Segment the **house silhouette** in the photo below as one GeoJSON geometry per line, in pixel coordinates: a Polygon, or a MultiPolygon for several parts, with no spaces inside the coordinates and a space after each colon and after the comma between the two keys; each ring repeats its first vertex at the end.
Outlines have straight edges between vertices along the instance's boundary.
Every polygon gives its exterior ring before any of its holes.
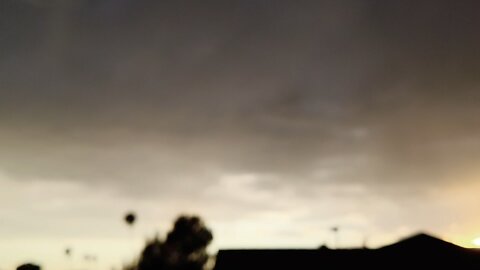
{"type": "Polygon", "coordinates": [[[455,269],[480,269],[480,251],[476,249],[469,249],[461,247],[424,233],[419,233],[389,245],[376,249],[359,248],[355,249],[330,249],[324,246],[318,249],[256,249],[234,250],[219,250],[214,270],[242,270],[247,269],[251,270],[270,269],[282,270],[301,269],[331,269],[335,268],[346,269],[358,268],[363,269],[388,269],[392,268],[415,269],[430,269],[437,265],[455,269]]]}

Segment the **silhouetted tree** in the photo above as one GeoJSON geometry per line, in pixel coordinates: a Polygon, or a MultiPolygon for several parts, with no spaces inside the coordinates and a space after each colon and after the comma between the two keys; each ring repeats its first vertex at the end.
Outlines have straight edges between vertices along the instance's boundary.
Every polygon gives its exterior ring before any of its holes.
{"type": "Polygon", "coordinates": [[[127,224],[127,225],[132,226],[133,226],[134,223],[136,219],[136,217],[135,213],[131,212],[130,212],[125,215],[124,219],[127,224]]]}
{"type": "Polygon", "coordinates": [[[17,267],[16,270],[39,270],[41,269],[40,266],[30,263],[26,263],[28,264],[23,264],[17,267]]]}
{"type": "Polygon", "coordinates": [[[157,237],[148,242],[142,253],[138,266],[138,270],[202,270],[209,258],[206,249],[213,238],[211,231],[205,226],[203,221],[198,216],[181,216],[175,221],[173,229],[168,234],[165,241],[162,241],[157,237]]]}
{"type": "Polygon", "coordinates": [[[338,238],[339,227],[337,226],[335,226],[331,228],[332,233],[333,231],[334,240],[334,244],[336,249],[340,248],[339,247],[338,238]]]}

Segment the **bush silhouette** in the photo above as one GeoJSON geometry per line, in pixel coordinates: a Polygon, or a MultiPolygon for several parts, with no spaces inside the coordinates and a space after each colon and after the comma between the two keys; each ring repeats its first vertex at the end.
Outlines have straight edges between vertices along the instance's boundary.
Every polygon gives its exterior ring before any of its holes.
{"type": "Polygon", "coordinates": [[[209,256],[206,251],[208,244],[212,241],[213,237],[211,232],[200,218],[196,216],[189,216],[183,215],[176,219],[173,229],[168,234],[164,242],[157,237],[148,242],[141,255],[138,265],[138,270],[202,270],[209,258],[209,256]]]}
{"type": "Polygon", "coordinates": [[[28,263],[26,264],[24,264],[17,267],[16,270],[39,270],[41,269],[40,266],[34,264],[28,263]]]}

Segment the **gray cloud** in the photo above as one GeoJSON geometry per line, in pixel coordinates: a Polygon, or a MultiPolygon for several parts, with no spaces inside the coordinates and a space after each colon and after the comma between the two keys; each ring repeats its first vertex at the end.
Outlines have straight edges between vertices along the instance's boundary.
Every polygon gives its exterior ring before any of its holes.
{"type": "Polygon", "coordinates": [[[170,189],[172,195],[185,189],[181,181],[188,182],[192,191],[216,184],[221,175],[251,173],[276,175],[271,187],[284,185],[307,193],[312,186],[321,186],[330,181],[340,184],[361,183],[374,191],[407,194],[422,193],[433,184],[451,181],[464,172],[474,169],[480,146],[476,138],[479,130],[475,116],[478,112],[478,49],[476,2],[423,1],[414,4],[389,1],[353,1],[341,4],[334,1],[306,1],[299,4],[286,1],[247,1],[192,3],[186,6],[174,2],[120,1],[66,1],[61,5],[56,2],[33,5],[29,2],[5,1],[1,22],[2,32],[0,74],[2,98],[0,102],[1,136],[0,167],[18,179],[39,178],[79,181],[83,183],[106,185],[124,192],[143,195],[147,192],[170,189]]]}
{"type": "Polygon", "coordinates": [[[97,247],[102,264],[110,268],[131,254],[122,245],[125,236],[120,217],[127,208],[139,211],[138,244],[155,231],[167,231],[174,216],[183,211],[201,214],[215,233],[214,247],[285,246],[316,247],[323,242],[330,244],[330,226],[340,226],[345,244],[357,246],[368,236],[371,246],[386,243],[415,230],[426,229],[462,245],[477,232],[478,181],[480,93],[478,75],[480,59],[478,1],[373,1],[266,1],[260,0],[216,1],[66,0],[1,0],[0,5],[0,168],[1,236],[9,240],[1,249],[2,262],[13,267],[21,254],[45,259],[45,268],[68,268],[42,252],[63,249],[67,240],[79,250],[97,247]]]}

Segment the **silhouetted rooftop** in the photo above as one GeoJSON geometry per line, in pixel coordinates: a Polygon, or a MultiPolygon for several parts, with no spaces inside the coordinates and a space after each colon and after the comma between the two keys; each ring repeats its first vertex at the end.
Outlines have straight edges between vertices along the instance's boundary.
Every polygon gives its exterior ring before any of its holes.
{"type": "Polygon", "coordinates": [[[469,250],[424,233],[420,233],[401,240],[399,242],[376,249],[367,249],[363,248],[353,249],[330,249],[326,248],[312,249],[271,249],[219,250],[215,270],[274,269],[280,270],[287,269],[319,269],[323,267],[349,268],[353,264],[358,268],[383,269],[390,268],[394,266],[406,268],[430,267],[439,264],[456,268],[475,267],[480,266],[480,253],[469,250]]]}
{"type": "Polygon", "coordinates": [[[393,244],[385,246],[380,249],[387,250],[391,249],[395,251],[408,250],[416,250],[420,252],[462,252],[463,248],[456,245],[433,236],[425,233],[420,233],[407,237],[393,244]]]}

